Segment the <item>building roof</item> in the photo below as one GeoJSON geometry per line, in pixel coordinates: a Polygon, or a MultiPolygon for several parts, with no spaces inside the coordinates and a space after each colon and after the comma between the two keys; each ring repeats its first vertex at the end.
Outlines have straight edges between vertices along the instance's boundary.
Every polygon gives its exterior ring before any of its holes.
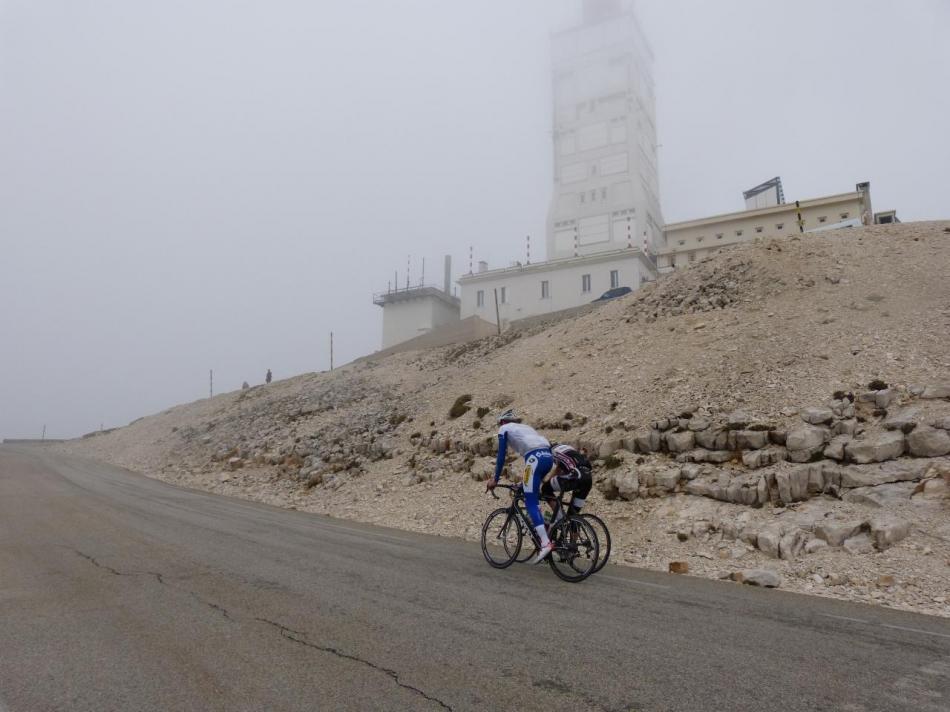
{"type": "Polygon", "coordinates": [[[464,275],[456,281],[460,284],[495,279],[509,275],[529,273],[540,273],[587,264],[594,264],[622,259],[640,259],[647,268],[652,271],[656,270],[655,260],[638,248],[623,248],[614,250],[583,255],[503,268],[489,270],[464,275]]]}
{"type": "Polygon", "coordinates": [[[455,308],[459,308],[460,304],[459,298],[448,294],[441,288],[428,285],[419,286],[373,294],[373,303],[379,306],[384,307],[389,304],[404,302],[416,299],[433,298],[442,301],[455,308]]]}
{"type": "MultiPolygon", "coordinates": [[[[729,221],[741,218],[753,218],[761,216],[767,216],[796,209],[795,203],[791,202],[758,209],[746,210],[664,225],[664,231],[671,231],[708,225],[729,221]]],[[[801,207],[811,207],[842,202],[861,198],[863,193],[856,191],[800,201],[801,207]]]]}

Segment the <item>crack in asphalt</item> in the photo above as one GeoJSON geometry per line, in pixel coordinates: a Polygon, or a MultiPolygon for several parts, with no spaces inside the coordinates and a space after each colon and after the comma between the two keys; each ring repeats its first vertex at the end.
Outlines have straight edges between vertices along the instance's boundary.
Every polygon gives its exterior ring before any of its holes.
{"type": "Polygon", "coordinates": [[[307,640],[304,633],[294,630],[274,621],[257,617],[256,620],[278,629],[282,637],[301,645],[323,652],[328,653],[340,658],[360,663],[385,674],[393,680],[396,685],[415,693],[426,699],[439,705],[444,709],[452,711],[452,707],[441,700],[430,695],[418,688],[401,681],[399,673],[394,670],[380,666],[368,660],[344,652],[332,647],[318,645],[307,640]]]}
{"type": "MultiPolygon", "coordinates": [[[[297,644],[365,665],[390,677],[396,685],[412,692],[452,712],[452,707],[441,700],[412,685],[402,682],[397,671],[377,665],[371,661],[344,652],[332,647],[318,645],[306,639],[306,634],[265,618],[258,617],[253,620],[264,623],[278,629],[282,637],[297,644]]],[[[161,584],[173,589],[185,592],[202,604],[221,614],[228,622],[236,622],[226,608],[205,599],[195,592],[168,583],[160,573],[149,571],[122,571],[102,563],[94,557],[77,549],[70,549],[75,553],[95,566],[115,576],[132,577],[145,575],[154,577],[161,584]]]]}
{"type": "Polygon", "coordinates": [[[229,613],[228,610],[221,606],[205,599],[193,591],[169,584],[161,573],[157,572],[140,570],[126,571],[120,571],[99,561],[94,557],[76,549],[70,549],[75,553],[95,566],[106,571],[111,574],[117,576],[131,577],[140,576],[151,576],[155,578],[159,584],[187,593],[200,603],[216,611],[229,621],[234,620],[229,613]]]}
{"type": "Polygon", "coordinates": [[[102,563],[94,557],[76,549],[72,549],[76,554],[90,562],[95,566],[109,572],[110,574],[118,576],[139,576],[143,575],[155,577],[160,584],[167,585],[161,573],[150,571],[130,571],[128,572],[120,571],[102,563]]]}

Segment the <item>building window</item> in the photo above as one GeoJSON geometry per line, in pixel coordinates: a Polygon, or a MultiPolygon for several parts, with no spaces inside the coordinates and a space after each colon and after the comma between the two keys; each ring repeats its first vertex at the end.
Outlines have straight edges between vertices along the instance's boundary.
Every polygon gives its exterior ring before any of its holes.
{"type": "Polygon", "coordinates": [[[723,238],[723,234],[721,233],[719,233],[715,236],[717,240],[721,240],[723,238]]]}
{"type": "Polygon", "coordinates": [[[591,290],[591,274],[583,274],[582,277],[582,293],[589,293],[591,290]]]}
{"type": "Polygon", "coordinates": [[[592,189],[590,192],[590,198],[591,202],[595,202],[596,200],[596,193],[597,193],[596,189],[592,189]]]}
{"type": "Polygon", "coordinates": [[[696,257],[695,253],[691,252],[688,255],[688,261],[690,262],[694,262],[696,257]]]}
{"type": "Polygon", "coordinates": [[[821,223],[825,223],[827,219],[827,217],[825,216],[821,216],[818,218],[818,222],[821,223]]]}
{"type": "Polygon", "coordinates": [[[610,270],[610,287],[611,289],[619,287],[619,270],[610,270]]]}
{"type": "Polygon", "coordinates": [[[760,226],[759,226],[755,228],[755,232],[757,233],[761,233],[763,232],[763,228],[760,226]]]}
{"type": "Polygon", "coordinates": [[[507,290],[504,286],[500,288],[500,303],[505,304],[507,303],[507,290]]]}
{"type": "Polygon", "coordinates": [[[736,236],[740,236],[740,238],[743,234],[743,230],[740,229],[735,231],[736,236]]]}
{"type": "Polygon", "coordinates": [[[579,199],[581,204],[584,204],[586,201],[586,193],[582,192],[579,195],[579,199]]]}
{"type": "Polygon", "coordinates": [[[849,212],[845,212],[840,214],[840,219],[843,220],[847,220],[849,216],[849,212]]]}
{"type": "Polygon", "coordinates": [[[776,225],[776,229],[779,230],[783,230],[784,228],[784,223],[779,223],[777,224],[776,225]]]}
{"type": "Polygon", "coordinates": [[[700,236],[698,237],[697,238],[697,243],[699,243],[703,242],[704,238],[704,236],[700,236]]]}
{"type": "Polygon", "coordinates": [[[476,296],[476,304],[478,308],[484,308],[484,296],[485,298],[484,290],[478,290],[476,296]]]}
{"type": "Polygon", "coordinates": [[[679,240],[678,243],[681,246],[685,245],[685,240],[679,240]]]}
{"type": "Polygon", "coordinates": [[[541,299],[547,299],[550,297],[549,282],[550,281],[544,280],[541,283],[541,299]]]}
{"type": "Polygon", "coordinates": [[[601,191],[601,199],[606,201],[607,197],[607,188],[602,186],[601,191]]]}

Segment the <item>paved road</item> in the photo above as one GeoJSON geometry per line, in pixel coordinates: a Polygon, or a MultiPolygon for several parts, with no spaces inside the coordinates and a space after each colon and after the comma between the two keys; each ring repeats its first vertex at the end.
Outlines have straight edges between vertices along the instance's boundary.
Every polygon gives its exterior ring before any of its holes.
{"type": "Polygon", "coordinates": [[[950,621],[713,581],[610,567],[582,585],[562,584],[546,567],[489,569],[473,544],[360,525],[177,488],[121,470],[52,455],[37,448],[0,448],[0,709],[4,712],[151,710],[603,710],[950,711],[950,621]]]}

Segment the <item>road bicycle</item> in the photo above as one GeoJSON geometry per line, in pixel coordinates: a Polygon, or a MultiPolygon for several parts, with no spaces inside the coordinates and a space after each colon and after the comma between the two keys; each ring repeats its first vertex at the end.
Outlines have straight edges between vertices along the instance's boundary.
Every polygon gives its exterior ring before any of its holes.
{"type": "MultiPolygon", "coordinates": [[[[523,488],[519,485],[500,484],[495,487],[509,490],[512,499],[509,506],[497,509],[489,514],[482,528],[481,543],[483,554],[490,565],[496,568],[506,568],[517,561],[527,560],[519,558],[526,535],[536,551],[540,546],[540,542],[526,511],[523,488]]],[[[570,582],[581,582],[595,572],[598,563],[599,549],[598,537],[591,525],[582,517],[567,513],[552,525],[549,534],[554,547],[547,560],[554,573],[563,580],[570,582]]],[[[498,496],[492,489],[491,493],[497,500],[498,496]]]]}
{"type": "MultiPolygon", "coordinates": [[[[606,523],[599,516],[586,512],[577,514],[593,528],[598,540],[599,550],[597,563],[592,574],[600,571],[608,562],[612,549],[612,539],[606,523]]],[[[555,496],[550,496],[541,495],[542,499],[552,507],[552,511],[548,525],[552,521],[556,521],[569,511],[569,500],[565,501],[566,496],[571,496],[570,490],[555,496]]],[[[515,561],[521,563],[528,561],[538,550],[536,546],[532,547],[523,547],[515,561]]],[[[526,535],[526,531],[522,531],[523,539],[526,535]]],[[[519,518],[522,527],[524,523],[519,518]]]]}

